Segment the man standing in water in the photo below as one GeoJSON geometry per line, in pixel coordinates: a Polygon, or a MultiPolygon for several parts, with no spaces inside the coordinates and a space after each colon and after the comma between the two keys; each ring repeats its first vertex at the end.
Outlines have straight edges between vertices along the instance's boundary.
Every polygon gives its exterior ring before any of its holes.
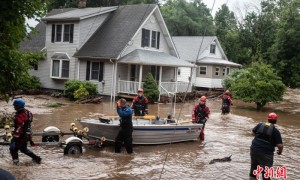
{"type": "MultiPolygon", "coordinates": [[[[260,123],[254,127],[252,131],[255,136],[255,137],[252,142],[250,153],[251,157],[251,163],[250,176],[252,177],[256,177],[260,175],[256,173],[253,172],[258,169],[258,166],[265,169],[270,169],[273,165],[274,154],[275,148],[276,146],[278,149],[276,154],[281,155],[283,150],[283,145],[281,135],[279,131],[275,126],[275,125],[277,121],[277,115],[274,113],[270,113],[268,116],[268,122],[264,123],[260,123]]],[[[264,177],[265,176],[265,172],[263,171],[263,179],[271,179],[268,177],[264,177]]]]}
{"type": "Polygon", "coordinates": [[[199,104],[195,105],[194,109],[193,107],[192,122],[195,123],[203,124],[203,126],[200,133],[200,140],[204,141],[204,132],[205,124],[209,117],[210,111],[208,107],[206,105],[206,98],[205,96],[201,96],[201,98],[199,100],[199,104]]]}
{"type": "Polygon", "coordinates": [[[123,142],[124,142],[126,150],[128,154],[133,153],[132,142],[133,139],[132,138],[133,127],[132,122],[132,109],[126,104],[126,100],[122,98],[117,103],[117,110],[118,114],[120,117],[120,128],[117,136],[115,142],[115,151],[116,153],[120,153],[123,142]]]}
{"type": "Polygon", "coordinates": [[[222,106],[221,111],[222,109],[222,114],[226,114],[230,112],[230,106],[232,105],[232,101],[230,91],[228,90],[226,90],[224,94],[223,94],[221,98],[222,100],[222,106]]]}
{"type": "Polygon", "coordinates": [[[138,89],[138,96],[134,97],[132,105],[132,108],[134,111],[135,116],[145,116],[145,114],[148,114],[148,100],[144,95],[144,90],[142,89],[138,89]]]}
{"type": "Polygon", "coordinates": [[[41,158],[29,150],[28,150],[27,146],[27,142],[31,140],[29,135],[27,134],[28,130],[30,127],[30,119],[32,115],[29,111],[25,109],[25,101],[22,99],[15,99],[13,103],[14,108],[16,112],[14,119],[14,126],[13,137],[11,141],[10,147],[10,151],[13,161],[13,163],[17,165],[19,163],[18,152],[19,150],[23,153],[27,155],[32,158],[33,161],[39,164],[41,163],[41,158]]]}

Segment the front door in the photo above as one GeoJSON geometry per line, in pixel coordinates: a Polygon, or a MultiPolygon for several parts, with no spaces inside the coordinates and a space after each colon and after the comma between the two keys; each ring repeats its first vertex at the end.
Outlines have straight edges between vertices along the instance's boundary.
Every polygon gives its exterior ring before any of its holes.
{"type": "Polygon", "coordinates": [[[159,77],[160,67],[158,66],[151,66],[151,73],[153,77],[156,81],[157,83],[159,81],[159,77]]]}
{"type": "Polygon", "coordinates": [[[130,68],[130,81],[136,81],[137,67],[137,65],[131,65],[130,68]]]}

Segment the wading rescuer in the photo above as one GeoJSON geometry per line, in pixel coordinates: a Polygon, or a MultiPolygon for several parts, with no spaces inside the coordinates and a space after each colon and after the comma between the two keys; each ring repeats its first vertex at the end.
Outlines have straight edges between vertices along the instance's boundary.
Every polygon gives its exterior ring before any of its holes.
{"type": "Polygon", "coordinates": [[[199,100],[199,104],[195,105],[194,109],[193,107],[192,122],[195,123],[203,124],[203,126],[200,133],[200,140],[204,140],[204,132],[205,124],[209,117],[210,111],[208,107],[207,107],[205,103],[206,103],[206,98],[205,96],[201,96],[201,98],[199,100]]]}
{"type": "MultiPolygon", "coordinates": [[[[276,146],[278,149],[276,154],[281,155],[283,150],[283,145],[281,135],[279,131],[275,126],[275,125],[277,121],[277,115],[274,113],[270,113],[268,116],[268,122],[264,123],[260,123],[254,127],[252,131],[255,136],[255,137],[252,142],[250,153],[251,157],[251,163],[250,176],[252,177],[256,177],[255,173],[254,175],[254,170],[256,170],[258,165],[263,168],[268,167],[268,169],[273,166],[274,152],[276,146]]],[[[265,178],[264,175],[264,171],[262,171],[263,179],[271,179],[269,178],[265,178]]]]}
{"type": "Polygon", "coordinates": [[[138,96],[134,97],[132,105],[132,109],[134,110],[134,115],[137,116],[145,116],[143,115],[148,114],[148,100],[144,95],[144,90],[142,89],[138,89],[138,96]]]}
{"type": "Polygon", "coordinates": [[[229,90],[226,90],[224,94],[223,94],[221,98],[222,100],[222,106],[221,111],[222,109],[222,114],[226,114],[230,112],[230,106],[233,105],[231,97],[231,94],[229,90]]]}
{"type": "Polygon", "coordinates": [[[31,141],[31,134],[26,132],[30,132],[31,123],[32,119],[32,115],[31,112],[25,109],[25,102],[24,100],[19,98],[14,100],[13,105],[16,112],[14,119],[14,126],[13,137],[10,144],[10,151],[13,161],[14,164],[18,164],[19,160],[18,156],[18,152],[19,150],[23,153],[27,155],[32,158],[33,161],[39,164],[41,163],[41,158],[29,150],[28,150],[27,146],[27,142],[31,141]]]}
{"type": "Polygon", "coordinates": [[[123,142],[124,142],[125,147],[128,154],[133,153],[132,142],[133,139],[132,138],[133,127],[132,122],[132,109],[126,104],[126,100],[122,98],[117,103],[117,110],[118,114],[120,117],[120,128],[117,136],[115,142],[115,151],[116,153],[120,153],[123,142]]]}

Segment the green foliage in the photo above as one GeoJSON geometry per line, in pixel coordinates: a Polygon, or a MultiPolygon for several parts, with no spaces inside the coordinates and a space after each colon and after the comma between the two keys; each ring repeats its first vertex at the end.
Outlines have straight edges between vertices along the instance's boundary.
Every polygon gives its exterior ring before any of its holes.
{"type": "Polygon", "coordinates": [[[28,70],[31,66],[29,64],[32,59],[36,59],[39,55],[30,53],[27,53],[19,51],[19,43],[25,38],[26,34],[26,27],[29,26],[25,24],[25,18],[39,18],[44,14],[46,9],[47,1],[35,0],[2,0],[0,3],[0,64],[1,69],[0,70],[0,96],[1,96],[8,100],[7,94],[11,93],[13,90],[17,89],[19,84],[24,76],[28,76],[28,70]]]}
{"type": "Polygon", "coordinates": [[[6,125],[12,126],[13,125],[14,113],[8,113],[8,111],[6,110],[1,110],[0,113],[0,128],[2,128],[6,125]]]}
{"type": "Polygon", "coordinates": [[[79,89],[77,89],[74,93],[74,97],[76,100],[80,100],[85,99],[88,95],[89,97],[89,92],[87,90],[83,85],[84,84],[81,84],[79,89]]]}
{"type": "Polygon", "coordinates": [[[176,36],[182,36],[211,35],[215,35],[215,28],[213,24],[213,19],[207,6],[200,0],[194,0],[190,2],[183,0],[169,0],[161,7],[161,11],[169,31],[171,35],[176,36]]]}
{"type": "Polygon", "coordinates": [[[56,102],[52,102],[48,103],[44,106],[54,108],[63,106],[64,104],[56,102]]]}
{"type": "Polygon", "coordinates": [[[145,98],[146,97],[147,97],[150,103],[156,102],[158,100],[160,92],[159,91],[158,86],[151,73],[148,73],[145,79],[143,87],[144,91],[145,98]]]}
{"type": "Polygon", "coordinates": [[[282,82],[280,77],[278,77],[271,65],[265,64],[259,61],[260,62],[253,62],[248,68],[237,70],[229,74],[223,81],[223,85],[225,89],[229,89],[232,93],[235,99],[239,99],[245,102],[255,102],[258,110],[262,109],[268,102],[274,102],[282,100],[282,98],[286,89],[285,85],[282,82]]]}
{"type": "Polygon", "coordinates": [[[70,80],[65,83],[65,88],[64,92],[67,97],[72,100],[75,100],[74,93],[82,86],[86,89],[90,96],[91,95],[97,95],[97,86],[94,84],[90,82],[84,82],[77,80],[70,80]]]}

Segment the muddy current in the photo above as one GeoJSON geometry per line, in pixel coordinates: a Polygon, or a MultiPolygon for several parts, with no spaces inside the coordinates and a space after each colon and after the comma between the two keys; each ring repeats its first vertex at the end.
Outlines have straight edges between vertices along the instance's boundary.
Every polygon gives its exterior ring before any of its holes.
{"type": "MultiPolygon", "coordinates": [[[[256,112],[254,105],[235,101],[230,115],[221,115],[220,110],[221,101],[217,99],[209,99],[207,105],[211,111],[210,118],[206,125],[204,141],[195,141],[162,145],[140,146],[134,146],[134,154],[128,155],[123,147],[121,154],[115,154],[113,145],[108,145],[100,149],[85,146],[82,156],[65,156],[62,149],[58,147],[30,147],[31,150],[42,157],[42,165],[33,164],[30,158],[20,153],[20,166],[13,166],[7,146],[0,146],[0,167],[10,171],[20,180],[53,179],[171,179],[249,179],[250,159],[250,147],[253,137],[250,130],[259,122],[265,121],[268,113],[273,111],[277,113],[279,118],[277,124],[282,135],[284,146],[283,154],[280,156],[275,153],[274,158],[274,168],[286,166],[288,179],[300,179],[300,137],[300,90],[289,90],[286,94],[282,102],[267,105],[262,112],[256,112]],[[230,162],[219,162],[212,164],[208,164],[212,159],[221,158],[232,155],[230,162]]],[[[70,103],[64,100],[58,100],[66,104],[59,108],[53,108],[48,111],[39,112],[37,107],[36,110],[28,104],[28,109],[33,109],[34,115],[33,130],[39,132],[48,126],[55,126],[64,131],[68,131],[70,127],[70,123],[77,119],[99,117],[103,114],[110,115],[116,115],[114,103],[109,102],[104,102],[96,105],[92,104],[86,104],[82,105],[70,103]]],[[[175,118],[185,120],[190,119],[192,110],[195,102],[187,102],[189,103],[175,105],[175,118]]],[[[149,106],[150,114],[159,114],[162,118],[174,110],[170,104],[155,104],[149,106]]],[[[34,137],[34,141],[40,141],[40,138],[34,137]]],[[[79,123],[76,124],[80,127],[79,123]]]]}

